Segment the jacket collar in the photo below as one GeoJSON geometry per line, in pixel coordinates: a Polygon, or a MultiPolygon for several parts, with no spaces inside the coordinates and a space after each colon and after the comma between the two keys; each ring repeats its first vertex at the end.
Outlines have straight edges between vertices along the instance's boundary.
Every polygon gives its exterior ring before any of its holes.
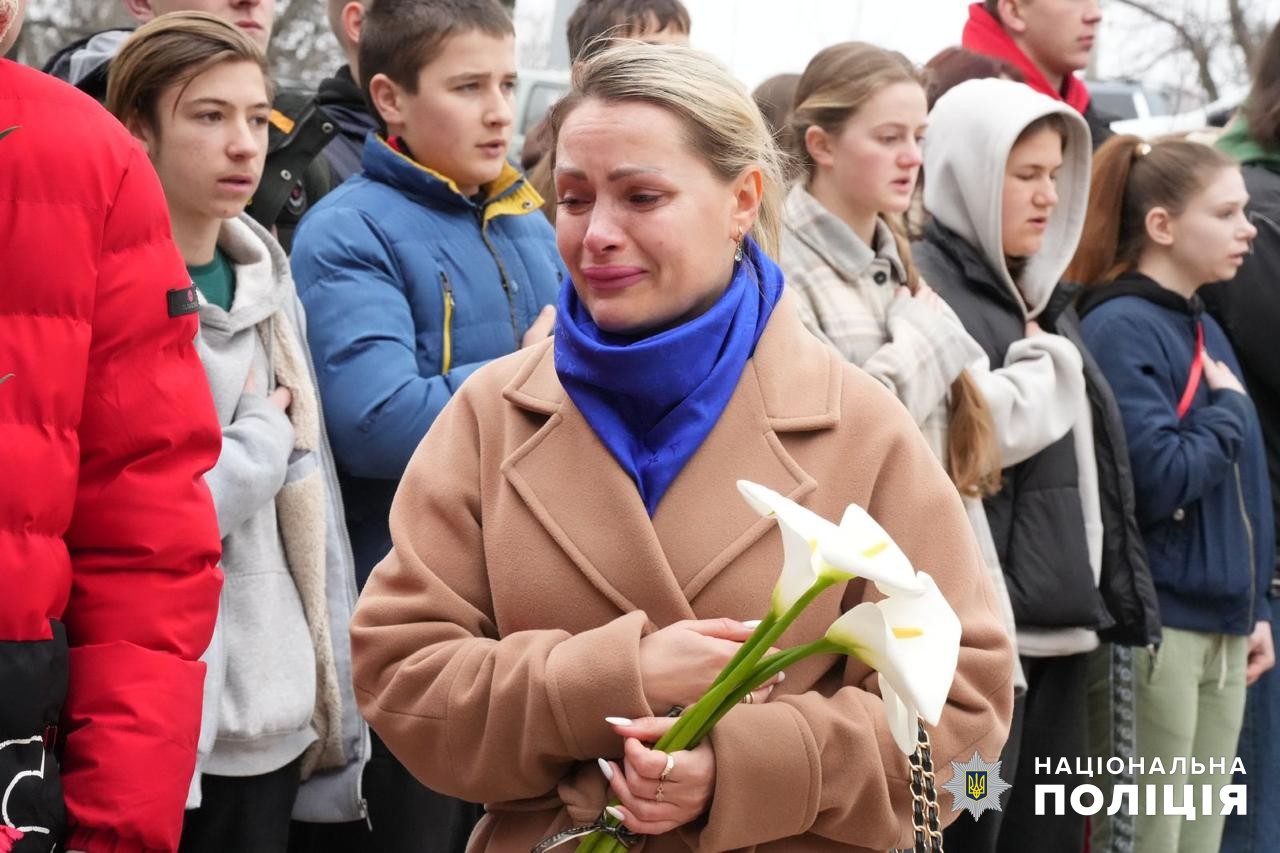
{"type": "Polygon", "coordinates": [[[1194,318],[1199,316],[1203,309],[1203,302],[1197,293],[1188,299],[1173,291],[1163,287],[1152,278],[1137,272],[1129,272],[1108,283],[1084,289],[1078,299],[1078,313],[1082,318],[1103,303],[1124,296],[1137,296],[1159,306],[1194,318]]]}
{"type": "Polygon", "coordinates": [[[897,250],[896,242],[888,225],[881,217],[876,220],[875,240],[876,248],[869,247],[846,223],[833,214],[807,190],[803,183],[797,183],[788,194],[785,205],[785,227],[802,243],[819,256],[845,281],[856,281],[865,274],[877,259],[886,262],[899,282],[906,282],[906,273],[897,250]]]}
{"type": "Polygon", "coordinates": [[[720,420],[667,493],[651,520],[634,484],[599,441],[558,382],[550,341],[529,359],[503,391],[504,399],[525,411],[548,418],[541,428],[502,463],[503,473],[536,518],[589,581],[623,612],[641,608],[655,626],[693,617],[691,603],[710,582],[768,530],[773,522],[759,517],[739,497],[735,480],[749,478],[798,501],[815,490],[818,482],[788,454],[777,433],[826,430],[839,424],[843,369],[839,357],[810,335],[799,322],[793,297],[784,293],[720,420]],[[569,460],[575,469],[590,472],[590,481],[574,488],[565,485],[569,460]],[[731,473],[722,469],[727,458],[735,461],[731,473]],[[636,571],[638,565],[658,567],[660,571],[636,571]]]}
{"type": "Polygon", "coordinates": [[[370,131],[362,157],[362,165],[368,177],[388,185],[428,206],[471,210],[486,224],[496,217],[506,215],[525,215],[538,211],[545,202],[520,171],[509,162],[505,162],[497,179],[483,187],[484,199],[478,204],[462,193],[453,180],[419,163],[390,143],[380,134],[370,131]]]}
{"type": "Polygon", "coordinates": [[[1021,314],[1026,310],[1022,303],[1016,299],[1009,289],[996,275],[977,248],[971,245],[958,234],[940,223],[935,217],[925,224],[924,239],[951,257],[960,268],[971,289],[979,290],[984,296],[1007,306],[1021,314]]]}

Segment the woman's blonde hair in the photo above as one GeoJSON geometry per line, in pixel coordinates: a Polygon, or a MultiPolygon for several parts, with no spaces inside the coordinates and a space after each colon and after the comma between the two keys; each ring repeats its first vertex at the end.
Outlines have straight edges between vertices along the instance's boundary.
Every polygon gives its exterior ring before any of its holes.
{"type": "Polygon", "coordinates": [[[550,163],[554,169],[556,141],[564,122],[574,109],[590,98],[606,102],[643,102],[662,108],[677,117],[685,128],[688,143],[718,177],[727,182],[736,179],[747,167],[758,166],[763,173],[763,191],[757,220],[750,233],[765,253],[776,258],[779,247],[784,186],[783,156],[774,144],[770,131],[749,93],[722,65],[708,55],[685,47],[622,41],[574,68],[572,91],[553,108],[549,118],[552,136],[550,163]]]}
{"type": "Polygon", "coordinates": [[[272,98],[273,88],[266,57],[257,45],[236,27],[219,18],[200,12],[175,12],[160,16],[139,27],[121,48],[110,64],[106,106],[126,127],[132,128],[140,124],[154,131],[158,130],[156,109],[163,93],[172,86],[179,85],[183,90],[197,77],[212,68],[227,62],[253,62],[262,71],[268,99],[272,98]]]}

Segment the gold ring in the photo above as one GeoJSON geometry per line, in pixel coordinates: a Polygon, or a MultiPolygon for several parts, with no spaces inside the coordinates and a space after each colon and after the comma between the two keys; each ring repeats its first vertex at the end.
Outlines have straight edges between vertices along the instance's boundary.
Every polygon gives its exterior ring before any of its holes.
{"type": "Polygon", "coordinates": [[[670,775],[674,769],[675,763],[673,755],[668,753],[666,756],[666,765],[659,778],[659,790],[661,792],[662,784],[669,779],[670,775]]]}
{"type": "Polygon", "coordinates": [[[754,697],[753,693],[748,692],[741,701],[746,704],[754,704],[754,697]]]}
{"type": "Polygon", "coordinates": [[[663,787],[663,782],[659,781],[656,791],[655,795],[654,800],[659,803],[664,802],[665,798],[663,787]]]}

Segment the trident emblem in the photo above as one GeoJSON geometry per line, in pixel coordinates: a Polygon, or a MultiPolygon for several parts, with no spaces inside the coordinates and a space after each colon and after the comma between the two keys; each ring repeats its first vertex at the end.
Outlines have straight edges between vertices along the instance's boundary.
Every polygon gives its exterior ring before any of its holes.
{"type": "Polygon", "coordinates": [[[987,771],[966,771],[966,791],[969,798],[976,801],[980,800],[986,795],[987,787],[987,771]]]}

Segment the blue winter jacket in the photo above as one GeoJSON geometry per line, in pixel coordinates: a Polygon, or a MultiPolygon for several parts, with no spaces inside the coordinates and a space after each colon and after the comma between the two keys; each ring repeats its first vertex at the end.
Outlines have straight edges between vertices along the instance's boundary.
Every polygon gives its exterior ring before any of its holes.
{"type": "Polygon", "coordinates": [[[554,304],[564,274],[551,227],[539,211],[543,199],[510,164],[478,203],[460,193],[452,181],[420,165],[375,134],[369,134],[362,156],[363,170],[323,198],[304,218],[293,242],[292,269],[308,319],[308,337],[317,372],[327,425],[339,468],[360,585],[391,546],[387,515],[398,481],[421,439],[461,383],[485,362],[518,350],[523,335],[544,305],[554,304]]]}
{"type": "Polygon", "coordinates": [[[1189,630],[1241,635],[1250,633],[1256,621],[1270,619],[1264,600],[1270,585],[1275,549],[1265,451],[1256,412],[1247,395],[1228,390],[1213,391],[1202,377],[1186,414],[1179,420],[1176,409],[1188,384],[1195,348],[1197,318],[1203,322],[1207,356],[1225,362],[1238,377],[1242,372],[1221,326],[1201,310],[1199,298],[1188,300],[1146,277],[1132,273],[1112,283],[1085,291],[1080,305],[1082,336],[1112,387],[1124,421],[1132,464],[1138,520],[1143,530],[1164,625],[1189,630]]]}

